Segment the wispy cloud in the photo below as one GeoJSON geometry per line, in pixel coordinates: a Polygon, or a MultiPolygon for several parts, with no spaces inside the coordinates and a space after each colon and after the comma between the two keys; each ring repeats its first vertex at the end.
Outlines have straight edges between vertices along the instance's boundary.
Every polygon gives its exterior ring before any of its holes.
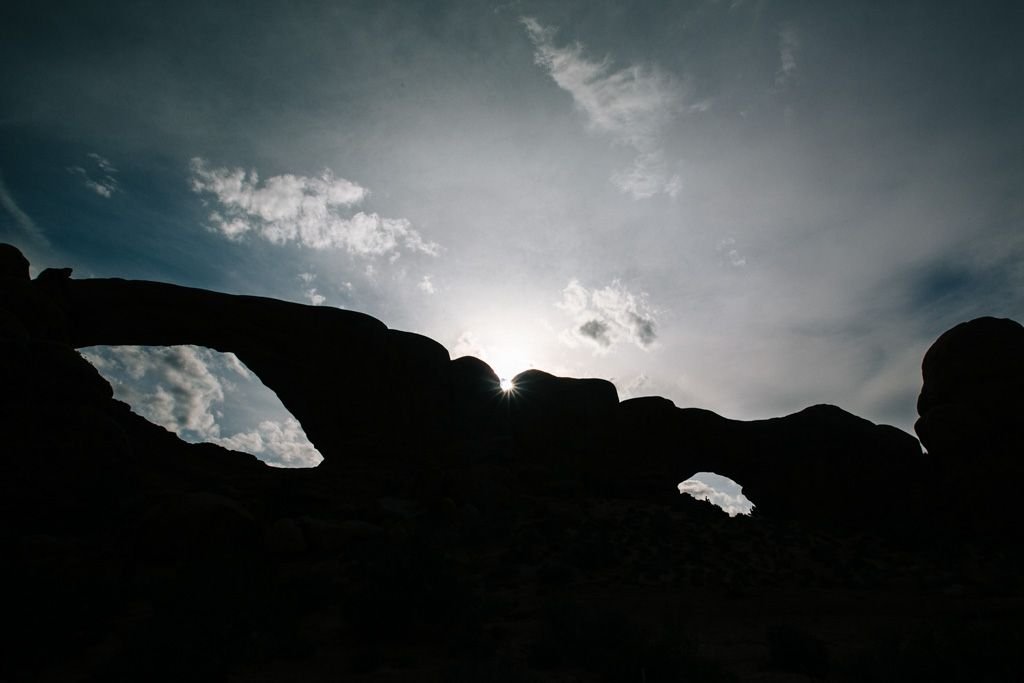
{"type": "Polygon", "coordinates": [[[473,332],[468,330],[461,333],[452,349],[451,358],[457,358],[463,356],[474,356],[481,359],[485,353],[483,347],[473,332]]]}
{"type": "Polygon", "coordinates": [[[303,296],[310,301],[311,305],[318,306],[326,303],[326,297],[320,294],[317,287],[311,286],[316,279],[316,274],[308,272],[303,272],[298,275],[298,279],[310,287],[303,289],[303,296]]]}
{"type": "Polygon", "coordinates": [[[93,152],[86,155],[95,162],[95,163],[103,172],[111,174],[117,173],[117,170],[109,160],[95,152],[93,152]]]}
{"type": "Polygon", "coordinates": [[[641,154],[634,159],[630,166],[614,173],[611,178],[612,183],[622,192],[630,195],[635,199],[646,199],[660,193],[664,193],[671,197],[675,197],[682,189],[682,180],[678,174],[669,175],[662,151],[655,151],[641,154]]]}
{"type": "Polygon", "coordinates": [[[436,291],[435,286],[432,281],[430,275],[425,275],[416,286],[421,291],[429,295],[433,295],[436,291]]]}
{"type": "Polygon", "coordinates": [[[648,304],[646,293],[633,294],[618,279],[603,288],[590,290],[573,278],[562,292],[562,301],[556,305],[568,314],[574,322],[574,326],[561,334],[562,341],[572,347],[582,342],[601,354],[621,342],[631,343],[643,349],[651,348],[657,338],[655,313],[648,304]]]}
{"type": "Polygon", "coordinates": [[[741,251],[734,237],[728,237],[719,241],[716,250],[722,260],[731,266],[737,268],[741,268],[747,265],[747,260],[741,251]]]}
{"type": "Polygon", "coordinates": [[[35,223],[19,206],[4,184],[2,174],[0,174],[0,205],[11,217],[23,236],[32,240],[39,244],[46,246],[49,242],[42,231],[35,223]]]}
{"type": "Polygon", "coordinates": [[[194,192],[213,195],[219,206],[208,216],[213,228],[230,239],[239,240],[251,233],[276,244],[296,243],[315,249],[341,249],[361,257],[389,256],[395,259],[402,250],[437,255],[441,249],[438,244],[426,240],[403,218],[394,219],[360,211],[348,217],[345,211],[359,204],[370,194],[367,189],[349,180],[335,177],[329,168],[316,178],[289,174],[270,177],[261,183],[255,170],[247,172],[240,168],[210,168],[202,158],[193,158],[191,164],[191,187],[194,192]]]}
{"type": "Polygon", "coordinates": [[[621,399],[624,400],[644,394],[651,381],[649,376],[645,372],[641,372],[630,380],[621,380],[612,378],[621,399]]]}
{"type": "Polygon", "coordinates": [[[702,110],[707,108],[707,102],[689,106],[684,103],[684,89],[676,80],[653,65],[633,65],[614,70],[609,59],[594,61],[588,58],[581,43],[559,46],[553,42],[558,29],[541,25],[535,18],[525,17],[521,20],[534,45],[536,63],[545,69],[557,84],[572,95],[575,105],[586,116],[589,128],[637,150],[638,156],[631,166],[614,174],[610,180],[622,191],[637,199],[645,199],[662,192],[674,197],[679,191],[681,183],[679,176],[671,173],[661,150],[661,136],[666,125],[679,114],[689,109],[702,110]]]}
{"type": "Polygon", "coordinates": [[[800,35],[795,25],[787,23],[781,26],[779,32],[779,67],[776,73],[775,82],[778,87],[783,88],[793,83],[797,77],[797,61],[800,49],[800,35]]]}
{"type": "Polygon", "coordinates": [[[119,184],[115,176],[118,171],[109,160],[95,152],[87,154],[94,167],[93,172],[99,177],[95,178],[84,166],[69,166],[67,171],[80,178],[86,188],[105,198],[110,198],[119,188],[119,184]]]}

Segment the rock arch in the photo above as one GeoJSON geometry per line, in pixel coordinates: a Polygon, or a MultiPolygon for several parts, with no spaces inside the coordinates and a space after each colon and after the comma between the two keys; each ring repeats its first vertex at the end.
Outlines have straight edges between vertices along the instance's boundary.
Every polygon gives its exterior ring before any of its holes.
{"type": "Polygon", "coordinates": [[[562,466],[585,487],[638,496],[655,495],[701,471],[714,471],[739,483],[757,503],[756,515],[855,527],[883,525],[900,506],[913,505],[913,487],[923,467],[920,446],[914,438],[891,427],[876,425],[833,406],[819,405],[782,418],[740,422],[697,408],[679,408],[667,399],[652,397],[619,401],[614,386],[604,380],[560,378],[534,369],[515,377],[516,393],[502,394],[496,374],[480,359],[451,359],[445,347],[421,335],[388,329],[382,322],[362,313],[251,296],[226,294],[162,283],[113,279],[72,280],[69,269],[47,270],[31,281],[23,262],[7,249],[3,256],[4,315],[20,320],[28,335],[64,342],[72,346],[193,344],[236,354],[296,417],[327,463],[343,463],[350,458],[392,456],[408,462],[427,460],[466,440],[514,450],[516,461],[562,466]]]}

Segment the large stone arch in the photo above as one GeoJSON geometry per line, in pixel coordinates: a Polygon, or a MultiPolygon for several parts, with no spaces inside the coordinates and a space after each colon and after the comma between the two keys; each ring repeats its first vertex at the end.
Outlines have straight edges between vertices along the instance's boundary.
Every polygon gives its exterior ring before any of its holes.
{"type": "Polygon", "coordinates": [[[12,330],[22,326],[27,337],[60,341],[78,348],[96,345],[196,345],[236,354],[298,420],[326,462],[394,454],[407,462],[460,450],[459,442],[469,440],[476,455],[514,451],[515,462],[533,461],[579,478],[580,489],[595,488],[631,495],[657,495],[700,471],[716,472],[739,483],[755,502],[760,516],[817,521],[859,528],[885,525],[899,508],[916,504],[923,465],[919,443],[907,433],[858,418],[834,406],[814,406],[782,418],[742,422],[654,397],[619,402],[614,386],[605,380],[560,378],[535,370],[517,376],[515,393],[502,394],[492,368],[474,357],[451,360],[443,345],[420,335],[388,329],[382,322],[362,313],[152,282],[115,279],[71,280],[69,269],[45,271],[32,281],[21,253],[0,253],[5,299],[0,309],[12,330]]]}
{"type": "MultiPolygon", "coordinates": [[[[447,426],[452,400],[451,363],[447,350],[437,342],[417,334],[388,329],[382,322],[362,313],[326,307],[317,307],[252,296],[226,294],[162,283],[113,279],[76,280],[52,273],[31,282],[37,291],[60,308],[68,343],[77,348],[99,345],[138,345],[161,346],[190,344],[236,354],[280,399],[283,405],[294,415],[325,459],[341,457],[355,446],[379,445],[404,446],[404,441],[436,438],[447,426]]],[[[486,369],[479,368],[477,381],[487,381],[486,369]]]]}

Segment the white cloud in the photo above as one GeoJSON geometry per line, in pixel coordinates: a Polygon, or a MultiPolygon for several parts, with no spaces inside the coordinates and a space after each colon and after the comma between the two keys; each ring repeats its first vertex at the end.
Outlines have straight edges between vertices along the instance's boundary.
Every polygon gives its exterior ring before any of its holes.
{"type": "Polygon", "coordinates": [[[231,374],[250,379],[254,377],[234,353],[220,353],[196,346],[147,347],[130,346],[89,348],[81,353],[110,381],[116,397],[130,404],[135,412],[191,441],[201,440],[257,455],[271,464],[296,467],[316,465],[323,459],[307,438],[299,422],[289,414],[282,420],[261,420],[256,429],[236,433],[228,437],[221,437],[225,391],[235,387],[227,378],[231,374]]]}
{"type": "MultiPolygon", "coordinates": [[[[136,411],[151,421],[177,433],[186,433],[200,439],[207,440],[220,436],[214,408],[224,401],[224,387],[208,365],[212,360],[210,351],[192,346],[149,347],[131,346],[118,346],[99,351],[88,351],[83,353],[112,383],[116,397],[131,404],[136,411]],[[132,382],[125,382],[118,373],[126,375],[132,382]]],[[[246,372],[233,354],[226,366],[238,373],[246,372]]]]}
{"type": "Polygon", "coordinates": [[[435,287],[431,280],[431,276],[425,275],[422,279],[417,285],[417,288],[429,295],[433,295],[436,291],[435,287]]]}
{"type": "Polygon", "coordinates": [[[118,171],[109,160],[94,152],[87,155],[96,168],[93,172],[98,174],[99,178],[95,180],[90,173],[83,166],[71,166],[67,168],[68,172],[80,177],[86,188],[105,198],[110,198],[119,188],[119,184],[114,176],[118,171]]]}
{"type": "Polygon", "coordinates": [[[224,438],[216,438],[215,443],[227,449],[245,452],[255,455],[262,454],[265,450],[264,440],[258,430],[252,430],[254,431],[238,433],[230,437],[224,438]]]}
{"type": "Polygon", "coordinates": [[[648,304],[646,293],[632,294],[618,279],[603,288],[590,290],[573,278],[562,292],[562,301],[556,305],[574,320],[574,327],[562,333],[561,338],[572,347],[581,342],[602,353],[623,341],[630,342],[643,349],[649,348],[656,340],[656,322],[655,313],[648,304]]]}
{"type": "Polygon", "coordinates": [[[101,171],[110,174],[117,173],[117,170],[109,160],[95,152],[93,152],[86,155],[94,161],[101,171]]]}
{"type": "Polygon", "coordinates": [[[671,197],[676,197],[682,188],[682,180],[678,174],[670,174],[661,151],[639,154],[630,165],[625,169],[613,173],[611,181],[620,191],[631,196],[635,199],[647,199],[659,193],[664,193],[671,197]]]}
{"type": "MultiPolygon", "coordinates": [[[[304,297],[308,299],[312,305],[317,306],[324,304],[327,298],[318,292],[318,288],[314,287],[309,287],[303,290],[304,297]]],[[[311,285],[316,279],[316,274],[309,272],[303,272],[298,275],[298,279],[307,285],[311,285]]]]}
{"type": "Polygon", "coordinates": [[[730,265],[737,268],[741,268],[747,265],[746,257],[742,254],[737,245],[735,238],[728,237],[720,241],[717,246],[717,250],[721,258],[730,265]]]}
{"type": "Polygon", "coordinates": [[[655,67],[634,65],[613,72],[609,59],[596,62],[588,60],[584,55],[583,46],[577,43],[567,47],[557,47],[553,42],[555,29],[542,26],[534,18],[523,18],[523,23],[536,48],[535,57],[537,64],[545,68],[557,84],[572,95],[576,106],[587,116],[589,125],[595,130],[610,134],[618,140],[640,148],[647,148],[669,120],[682,109],[682,92],[673,79],[655,67]]]}
{"type": "Polygon", "coordinates": [[[220,354],[220,359],[224,362],[224,366],[241,377],[249,380],[252,376],[250,372],[235,354],[231,352],[224,352],[220,354]]]}
{"type": "Polygon", "coordinates": [[[704,482],[692,479],[682,482],[679,486],[680,492],[701,500],[707,500],[720,507],[731,516],[739,514],[749,514],[754,506],[742,493],[732,494],[718,490],[704,482]]]}
{"type": "Polygon", "coordinates": [[[318,306],[324,304],[326,301],[326,297],[318,293],[317,288],[309,288],[303,293],[313,306],[318,306]]]}
{"type": "Polygon", "coordinates": [[[619,381],[613,380],[621,400],[624,400],[642,395],[645,395],[644,389],[650,385],[650,379],[646,373],[642,372],[632,379],[624,383],[619,381]]]}
{"type": "Polygon", "coordinates": [[[797,76],[797,59],[800,48],[800,36],[795,26],[791,24],[783,24],[779,31],[779,68],[776,73],[775,83],[779,87],[785,87],[794,82],[797,76]]]}
{"type": "Polygon", "coordinates": [[[257,429],[247,432],[238,433],[230,437],[213,439],[215,443],[230,449],[242,451],[257,455],[270,464],[291,467],[312,467],[322,462],[322,457],[309,441],[299,422],[291,416],[282,421],[267,420],[260,422],[257,429]]]}
{"type": "Polygon", "coordinates": [[[366,188],[343,178],[336,178],[328,168],[318,177],[297,176],[290,174],[270,177],[261,184],[256,171],[247,172],[239,168],[209,168],[203,159],[195,158],[191,162],[191,187],[194,192],[212,194],[220,206],[208,215],[212,227],[231,240],[242,240],[249,232],[275,244],[297,243],[313,249],[341,248],[354,255],[366,257],[389,255],[394,259],[401,249],[437,256],[440,246],[425,240],[405,218],[394,219],[360,211],[350,216],[341,213],[363,201],[370,194],[366,188]]]}
{"type": "Polygon", "coordinates": [[[456,358],[464,356],[473,356],[482,359],[486,356],[486,352],[483,346],[475,334],[471,331],[464,331],[458,338],[451,352],[451,357],[456,358]]]}
{"type": "Polygon", "coordinates": [[[536,63],[545,69],[557,84],[572,95],[576,107],[583,112],[591,129],[609,136],[618,143],[628,145],[639,153],[630,167],[614,173],[611,180],[620,190],[636,199],[646,199],[662,192],[674,197],[680,190],[680,177],[669,172],[662,157],[660,138],[665,127],[675,116],[684,111],[705,111],[710,105],[706,101],[690,106],[684,105],[684,89],[675,79],[654,66],[635,65],[613,70],[610,60],[592,61],[585,56],[583,46],[578,43],[562,47],[556,46],[554,40],[556,29],[543,26],[533,18],[525,17],[521,19],[534,46],[536,63]]]}

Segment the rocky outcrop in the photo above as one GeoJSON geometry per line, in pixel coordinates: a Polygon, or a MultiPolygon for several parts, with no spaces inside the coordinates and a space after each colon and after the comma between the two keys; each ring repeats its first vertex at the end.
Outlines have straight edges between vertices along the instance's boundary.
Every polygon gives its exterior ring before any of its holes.
{"type": "Polygon", "coordinates": [[[511,424],[517,443],[525,451],[543,459],[564,455],[576,459],[585,459],[588,455],[593,456],[605,450],[614,432],[618,397],[614,384],[605,380],[558,377],[539,370],[528,370],[512,378],[512,388],[506,397],[511,424]]]}
{"type": "Polygon", "coordinates": [[[202,290],[161,283],[112,279],[74,280],[65,268],[28,282],[25,260],[9,249],[2,252],[9,311],[30,337],[80,347],[102,344],[194,344],[234,353],[281,398],[323,455],[328,469],[359,459],[393,459],[417,468],[442,460],[453,450],[510,456],[526,481],[553,484],[583,495],[599,491],[639,497],[674,492],[676,483],[699,471],[713,471],[737,480],[754,499],[762,516],[850,526],[873,525],[894,512],[883,501],[906,501],[906,490],[922,464],[915,439],[891,428],[877,426],[831,406],[816,406],[784,418],[748,422],[732,421],[705,410],[677,408],[666,399],[644,398],[619,403],[614,386],[605,380],[562,378],[534,369],[516,376],[512,391],[501,392],[494,372],[477,358],[451,360],[443,346],[424,336],[393,330],[363,313],[202,290]]]}
{"type": "Polygon", "coordinates": [[[876,528],[908,513],[920,499],[921,478],[926,464],[917,440],[896,428],[874,424],[832,405],[817,405],[785,417],[751,421],[730,420],[707,410],[692,408],[679,409],[663,398],[642,398],[623,402],[619,408],[620,423],[619,452],[631,454],[630,463],[635,472],[621,474],[624,480],[639,476],[644,490],[655,490],[656,483],[678,482],[699,471],[711,471],[735,480],[756,505],[755,514],[771,518],[797,520],[847,529],[876,528]]]}
{"type": "Polygon", "coordinates": [[[939,458],[960,460],[961,464],[983,465],[995,459],[1010,458],[1017,462],[1024,451],[1024,431],[1020,427],[1024,409],[1024,327],[1010,319],[984,317],[957,325],[940,336],[928,350],[922,364],[923,386],[916,405],[920,417],[914,427],[929,453],[939,458]]]}
{"type": "Polygon", "coordinates": [[[931,506],[933,519],[950,537],[993,546],[1019,543],[1022,533],[1018,519],[1019,507],[1014,496],[1003,493],[1001,487],[1014,486],[1024,477],[1024,431],[1021,426],[1024,413],[1024,327],[1012,320],[984,317],[957,325],[940,336],[928,350],[922,364],[923,385],[917,404],[919,417],[914,427],[931,458],[931,489],[937,492],[931,506]]]}

